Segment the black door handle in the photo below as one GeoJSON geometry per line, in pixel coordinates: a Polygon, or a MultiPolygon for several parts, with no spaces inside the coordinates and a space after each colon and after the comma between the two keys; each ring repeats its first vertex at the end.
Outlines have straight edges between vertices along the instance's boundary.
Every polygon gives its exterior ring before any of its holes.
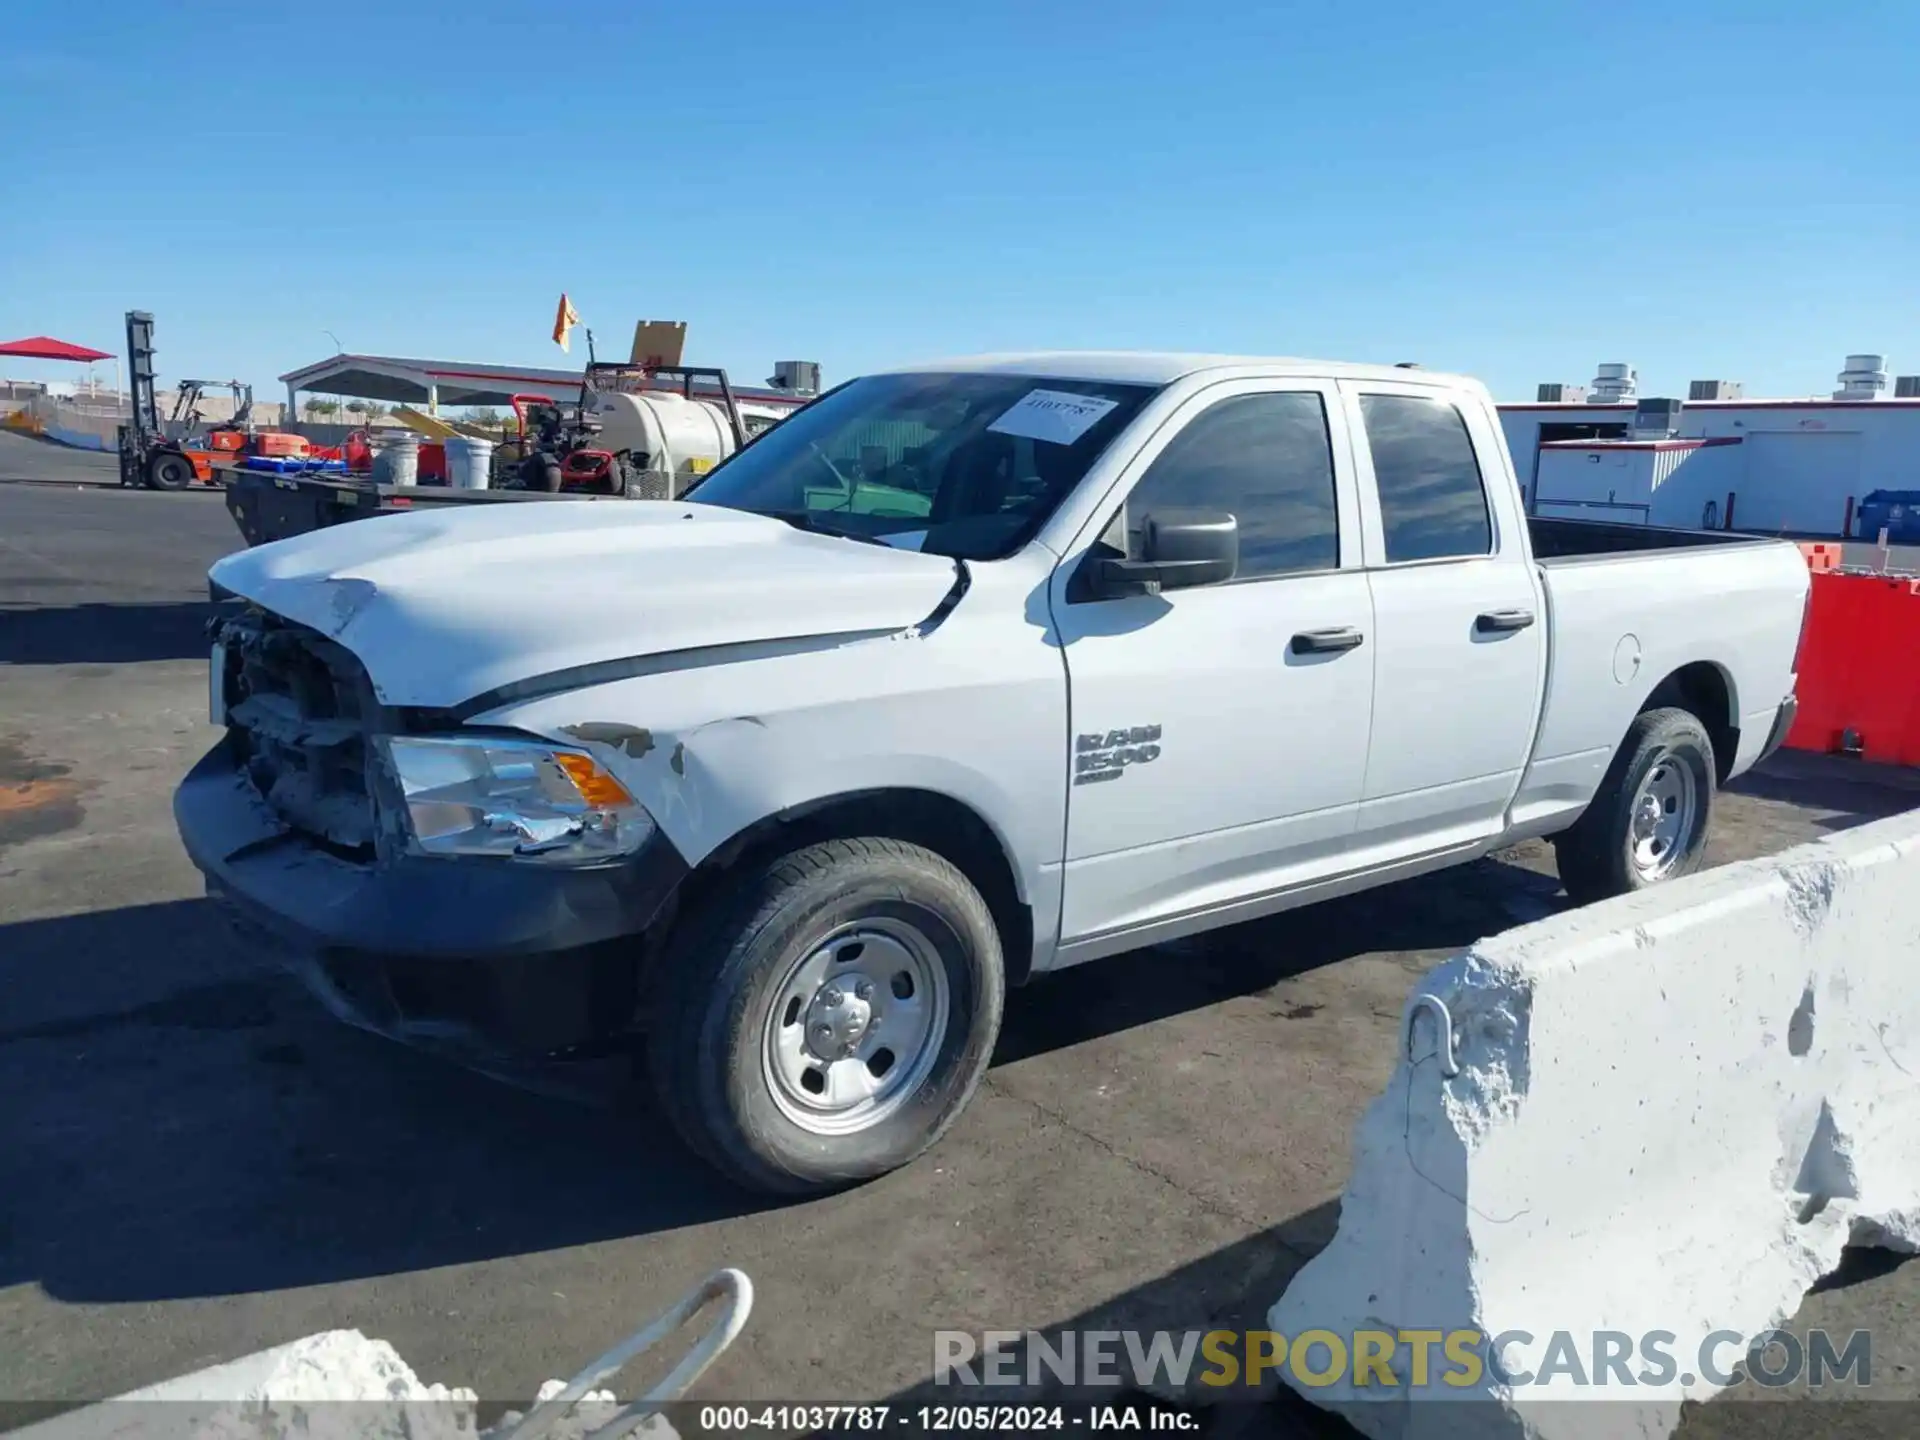
{"type": "Polygon", "coordinates": [[[1335,653],[1351,650],[1363,644],[1363,633],[1351,626],[1295,633],[1291,638],[1290,648],[1293,654],[1335,653]]]}
{"type": "Polygon", "coordinates": [[[1526,609],[1510,609],[1479,614],[1476,620],[1476,630],[1481,633],[1505,633],[1518,631],[1530,627],[1535,621],[1534,612],[1526,609]]]}

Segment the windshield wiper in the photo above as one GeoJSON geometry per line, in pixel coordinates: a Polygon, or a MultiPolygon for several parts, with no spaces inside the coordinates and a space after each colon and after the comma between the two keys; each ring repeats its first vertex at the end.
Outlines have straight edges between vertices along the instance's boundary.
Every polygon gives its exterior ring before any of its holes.
{"type": "Polygon", "coordinates": [[[758,512],[770,518],[781,520],[799,530],[891,548],[886,541],[877,536],[841,529],[822,523],[811,510],[793,509],[789,510],[770,510],[758,512]]]}

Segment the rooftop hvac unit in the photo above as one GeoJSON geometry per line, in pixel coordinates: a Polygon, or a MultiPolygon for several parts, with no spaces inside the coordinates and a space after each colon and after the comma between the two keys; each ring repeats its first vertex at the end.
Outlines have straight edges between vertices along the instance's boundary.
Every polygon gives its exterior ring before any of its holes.
{"type": "Polygon", "coordinates": [[[1744,388],[1741,383],[1723,380],[1694,380],[1689,383],[1688,401],[1729,401],[1744,398],[1744,388]]]}
{"type": "Polygon", "coordinates": [[[1920,375],[1896,376],[1894,383],[1894,393],[1896,398],[1911,399],[1920,399],[1920,375]]]}
{"type": "Polygon", "coordinates": [[[816,361],[776,361],[773,375],[767,382],[774,388],[786,391],[797,396],[813,396],[820,392],[820,367],[816,361]]]}
{"type": "Polygon", "coordinates": [[[1677,433],[1683,403],[1677,399],[1648,397],[1637,402],[1631,428],[1634,438],[1659,439],[1669,438],[1677,433]]]}
{"type": "Polygon", "coordinates": [[[1587,397],[1587,387],[1568,384],[1547,382],[1537,385],[1537,401],[1544,403],[1575,404],[1582,403],[1587,397]]]}
{"type": "Polygon", "coordinates": [[[1617,403],[1634,399],[1637,391],[1637,372],[1627,363],[1604,363],[1599,365],[1587,397],[1588,403],[1617,403]]]}
{"type": "Polygon", "coordinates": [[[1875,354],[1853,354],[1846,357],[1845,367],[1837,376],[1840,388],[1832,393],[1835,400],[1858,400],[1871,401],[1879,398],[1887,391],[1888,379],[1884,356],[1875,354]]]}

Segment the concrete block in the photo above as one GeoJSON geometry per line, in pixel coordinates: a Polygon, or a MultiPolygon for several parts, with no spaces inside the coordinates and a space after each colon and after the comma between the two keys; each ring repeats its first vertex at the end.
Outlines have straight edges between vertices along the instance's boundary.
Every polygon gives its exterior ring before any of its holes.
{"type": "MultiPolygon", "coordinates": [[[[1352,1369],[1316,1386],[1290,1363],[1286,1383],[1381,1440],[1473,1435],[1668,1435],[1683,1401],[1716,1393],[1756,1339],[1788,1317],[1849,1243],[1920,1246],[1920,811],[1506,932],[1437,967],[1409,997],[1401,1063],[1358,1127],[1354,1167],[1334,1241],[1297,1275],[1268,1316],[1281,1334],[1386,1332],[1394,1384],[1355,1385],[1352,1369]],[[1433,1345],[1425,1385],[1415,1384],[1408,1331],[1526,1334],[1475,1375],[1433,1345]],[[1445,1009],[1457,1074],[1446,1076],[1445,1009]]],[[[1324,1342],[1306,1368],[1329,1368],[1324,1342]]]]}

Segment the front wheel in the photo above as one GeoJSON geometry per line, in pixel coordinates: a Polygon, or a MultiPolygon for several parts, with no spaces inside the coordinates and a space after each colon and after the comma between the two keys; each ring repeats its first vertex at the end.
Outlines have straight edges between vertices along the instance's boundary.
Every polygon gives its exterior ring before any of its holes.
{"type": "Polygon", "coordinates": [[[169,491],[183,490],[191,485],[194,479],[194,468],[187,458],[179,454],[163,453],[154,458],[148,467],[148,483],[152,488],[169,491]]]}
{"type": "Polygon", "coordinates": [[[1716,769],[1712,742],[1698,718],[1682,708],[1662,708],[1637,715],[1596,795],[1577,823],[1555,841],[1559,873],[1570,898],[1580,905],[1634,891],[1696,871],[1702,862],[1716,795],[1716,769]]]}
{"type": "Polygon", "coordinates": [[[952,864],[929,850],[885,837],[820,842],[747,869],[684,921],[660,960],[648,1051],[653,1089],[671,1121],[691,1147],[733,1179],[758,1191],[792,1195],[835,1189],[900,1168],[933,1144],[962,1112],[984,1075],[1000,1025],[1006,984],[998,933],[980,893],[952,864]]]}

